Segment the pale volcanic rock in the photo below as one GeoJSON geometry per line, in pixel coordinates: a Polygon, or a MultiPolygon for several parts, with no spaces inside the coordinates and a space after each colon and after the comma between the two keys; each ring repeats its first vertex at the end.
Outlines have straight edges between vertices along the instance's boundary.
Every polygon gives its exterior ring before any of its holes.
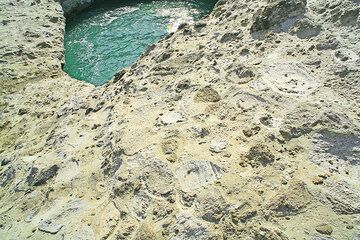
{"type": "Polygon", "coordinates": [[[160,117],[160,120],[161,124],[166,125],[170,125],[178,123],[184,122],[188,119],[184,116],[184,114],[180,112],[168,112],[170,113],[165,113],[164,115],[160,117]]]}
{"type": "Polygon", "coordinates": [[[0,239],[265,239],[359,239],[360,199],[359,177],[360,129],[360,22],[358,1],[308,0],[273,0],[265,1],[219,0],[211,15],[191,24],[182,24],[179,29],[148,48],[133,66],[114,74],[114,79],[99,87],[71,78],[61,70],[64,60],[64,35],[65,17],[86,9],[93,0],[30,1],[26,0],[15,1],[3,0],[0,4],[0,59],[0,239]]]}

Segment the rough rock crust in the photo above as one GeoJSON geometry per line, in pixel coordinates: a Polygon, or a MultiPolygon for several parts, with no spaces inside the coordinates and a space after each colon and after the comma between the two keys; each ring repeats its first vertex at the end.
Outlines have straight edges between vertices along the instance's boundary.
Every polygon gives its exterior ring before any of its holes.
{"type": "MultiPolygon", "coordinates": [[[[0,239],[260,239],[360,239],[360,171],[360,83],[360,45],[359,0],[258,0],[254,1],[220,0],[209,17],[190,25],[182,25],[178,31],[149,47],[134,65],[120,72],[107,84],[97,87],[72,79],[61,70],[63,56],[64,12],[59,2],[51,0],[2,0],[0,6],[0,92],[0,239]]],[[[76,1],[61,1],[67,14],[85,6],[76,1]]]]}

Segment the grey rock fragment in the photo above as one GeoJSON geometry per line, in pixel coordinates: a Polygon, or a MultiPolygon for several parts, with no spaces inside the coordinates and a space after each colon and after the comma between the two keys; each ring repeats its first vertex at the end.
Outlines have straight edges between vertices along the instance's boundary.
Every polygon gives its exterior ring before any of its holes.
{"type": "Polygon", "coordinates": [[[208,222],[214,223],[218,223],[228,211],[227,212],[228,205],[225,200],[222,196],[220,192],[215,189],[205,193],[201,193],[199,197],[199,200],[196,204],[197,209],[198,209],[202,219],[208,222]]]}
{"type": "Polygon", "coordinates": [[[269,29],[277,25],[290,18],[293,18],[301,15],[305,13],[307,1],[305,0],[275,0],[277,1],[272,1],[264,8],[257,12],[254,16],[254,22],[251,28],[251,32],[255,32],[269,29]]]}
{"type": "Polygon", "coordinates": [[[28,113],[28,110],[24,108],[20,108],[18,112],[18,115],[23,115],[28,113]]]}
{"type": "Polygon", "coordinates": [[[259,229],[255,230],[254,232],[255,238],[253,239],[258,240],[271,240],[269,239],[276,240],[287,240],[289,239],[283,232],[276,228],[260,226],[259,229]]]}
{"type": "Polygon", "coordinates": [[[233,69],[227,73],[226,79],[230,81],[232,81],[239,84],[243,84],[248,82],[252,80],[256,77],[256,75],[253,69],[249,67],[243,66],[245,65],[239,65],[241,66],[237,66],[233,69]]]}
{"type": "Polygon", "coordinates": [[[335,182],[326,182],[325,185],[326,189],[325,196],[326,201],[330,203],[334,211],[340,214],[360,214],[360,200],[359,202],[360,197],[359,193],[350,185],[344,181],[337,181],[335,182]]]}
{"type": "Polygon", "coordinates": [[[221,37],[219,41],[222,43],[233,41],[239,39],[240,32],[230,32],[226,33],[221,37]]]}
{"type": "Polygon", "coordinates": [[[14,180],[15,174],[15,169],[11,166],[9,167],[3,172],[2,176],[2,180],[0,181],[0,185],[1,187],[5,187],[13,178],[14,180]]]}
{"type": "Polygon", "coordinates": [[[123,161],[122,158],[124,154],[124,150],[123,149],[119,149],[112,152],[111,153],[111,157],[106,158],[103,162],[102,161],[101,167],[103,170],[104,175],[110,176],[114,175],[117,170],[121,167],[123,161]]]}
{"type": "Polygon", "coordinates": [[[321,26],[316,24],[308,19],[304,19],[302,20],[301,20],[296,23],[291,31],[292,33],[296,34],[299,38],[303,39],[310,38],[314,37],[320,34],[321,30],[321,26]]]}
{"type": "Polygon", "coordinates": [[[209,234],[207,228],[207,226],[203,224],[200,220],[194,217],[190,214],[185,213],[177,217],[177,222],[175,231],[177,234],[171,239],[174,240],[181,240],[185,239],[194,240],[208,240],[209,238],[209,234]]]}
{"type": "Polygon", "coordinates": [[[36,167],[31,167],[31,168],[27,177],[26,176],[26,181],[28,185],[34,184],[33,183],[38,172],[38,168],[36,167]]]}
{"type": "Polygon", "coordinates": [[[40,223],[38,227],[39,230],[46,233],[55,234],[59,232],[63,226],[63,225],[53,223],[49,220],[48,220],[40,223]]]}
{"type": "Polygon", "coordinates": [[[313,240],[333,240],[335,239],[328,237],[324,237],[316,236],[311,239],[313,240]]]}
{"type": "Polygon", "coordinates": [[[335,133],[335,132],[322,131],[314,134],[313,141],[313,147],[310,153],[310,161],[311,161],[325,170],[329,170],[333,172],[338,172],[347,168],[351,168],[360,165],[360,137],[355,135],[335,133]]]}
{"type": "Polygon", "coordinates": [[[137,190],[132,198],[132,203],[130,208],[134,215],[139,219],[145,219],[147,216],[147,210],[149,207],[151,200],[152,200],[150,196],[143,190],[139,190],[138,192],[137,190]]]}
{"type": "Polygon", "coordinates": [[[199,138],[203,138],[209,135],[210,133],[208,129],[195,126],[194,125],[191,129],[192,133],[193,133],[194,137],[199,138]]]}
{"type": "Polygon", "coordinates": [[[191,84],[190,80],[182,80],[184,81],[180,81],[176,86],[175,92],[176,91],[178,93],[180,93],[182,91],[190,88],[190,84],[191,84]]]}
{"type": "Polygon", "coordinates": [[[52,17],[49,17],[49,21],[53,23],[57,23],[59,21],[59,17],[54,16],[50,16],[52,17]]]}
{"type": "Polygon", "coordinates": [[[333,50],[337,48],[339,44],[340,44],[338,40],[334,38],[331,38],[323,41],[321,41],[316,45],[316,49],[320,51],[323,50],[329,50],[329,49],[333,50]]]}
{"type": "Polygon", "coordinates": [[[355,25],[356,24],[359,17],[360,12],[359,7],[356,7],[352,9],[346,9],[342,15],[341,14],[340,20],[341,24],[347,26],[351,25],[355,25]]]}
{"type": "Polygon", "coordinates": [[[44,184],[50,179],[56,176],[59,169],[60,168],[56,165],[54,165],[49,168],[45,170],[42,170],[37,176],[34,180],[33,185],[35,186],[39,186],[44,184]]]}

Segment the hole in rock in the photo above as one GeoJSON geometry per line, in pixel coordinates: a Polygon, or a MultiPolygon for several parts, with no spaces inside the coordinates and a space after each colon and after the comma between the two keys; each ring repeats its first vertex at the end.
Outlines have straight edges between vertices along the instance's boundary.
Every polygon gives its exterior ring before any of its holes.
{"type": "Polygon", "coordinates": [[[217,0],[162,0],[154,1],[136,0],[118,1],[98,1],[84,11],[71,17],[66,19],[65,40],[65,60],[64,71],[74,78],[97,85],[103,84],[112,78],[114,74],[118,72],[125,67],[132,65],[146,48],[174,30],[182,23],[186,22],[190,23],[199,19],[210,13],[214,6],[217,0]]]}

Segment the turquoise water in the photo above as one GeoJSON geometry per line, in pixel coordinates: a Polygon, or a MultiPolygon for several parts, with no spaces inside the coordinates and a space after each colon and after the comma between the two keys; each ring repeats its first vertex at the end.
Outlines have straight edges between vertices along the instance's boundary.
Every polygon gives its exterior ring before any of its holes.
{"type": "Polygon", "coordinates": [[[216,3],[216,0],[195,0],[173,1],[169,0],[149,1],[135,1],[137,0],[117,1],[116,0],[97,3],[84,12],[72,18],[67,19],[65,35],[65,60],[64,71],[74,78],[91,83],[95,85],[100,85],[111,79],[113,75],[125,67],[132,65],[146,48],[157,41],[162,37],[170,32],[174,31],[179,24],[183,22],[191,22],[204,16],[210,12],[216,3]]]}

